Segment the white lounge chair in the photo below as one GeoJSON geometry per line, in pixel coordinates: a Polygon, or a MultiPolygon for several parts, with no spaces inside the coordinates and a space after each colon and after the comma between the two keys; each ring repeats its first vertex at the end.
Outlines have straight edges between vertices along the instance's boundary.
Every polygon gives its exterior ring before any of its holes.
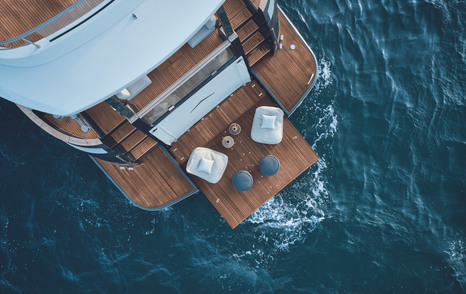
{"type": "Polygon", "coordinates": [[[186,169],[187,172],[194,175],[199,177],[213,184],[217,183],[222,177],[227,165],[228,161],[228,156],[224,154],[210,149],[202,147],[197,147],[199,148],[194,149],[189,158],[186,169]]]}
{"type": "Polygon", "coordinates": [[[266,106],[262,106],[257,108],[254,116],[253,124],[251,130],[251,138],[256,142],[266,144],[277,144],[281,142],[283,137],[283,125],[284,113],[280,108],[266,106]]]}

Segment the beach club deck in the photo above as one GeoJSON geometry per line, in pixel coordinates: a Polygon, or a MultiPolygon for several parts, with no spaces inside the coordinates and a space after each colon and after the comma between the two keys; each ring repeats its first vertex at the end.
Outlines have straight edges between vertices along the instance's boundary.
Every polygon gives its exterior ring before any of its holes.
{"type": "Polygon", "coordinates": [[[279,106],[255,81],[242,87],[196,124],[165,152],[163,147],[155,145],[152,150],[141,157],[141,164],[131,167],[121,167],[98,160],[99,164],[127,196],[138,206],[148,209],[155,209],[167,206],[197,192],[197,188],[204,194],[232,228],[234,228],[319,159],[317,155],[288,119],[284,117],[283,132],[283,140],[277,145],[267,145],[254,142],[251,138],[252,121],[256,108],[262,106],[279,106]],[[228,164],[220,182],[212,184],[198,177],[184,173],[190,154],[197,147],[205,147],[222,153],[228,156],[228,164]],[[252,188],[244,193],[233,188],[232,179],[234,174],[240,170],[248,170],[255,179],[252,188]],[[260,160],[266,155],[273,155],[280,160],[280,170],[274,176],[268,177],[261,174],[258,167],[260,160]],[[223,137],[229,135],[228,130],[231,123],[238,123],[242,130],[239,135],[233,136],[235,143],[232,148],[225,148],[222,144],[223,137]]]}

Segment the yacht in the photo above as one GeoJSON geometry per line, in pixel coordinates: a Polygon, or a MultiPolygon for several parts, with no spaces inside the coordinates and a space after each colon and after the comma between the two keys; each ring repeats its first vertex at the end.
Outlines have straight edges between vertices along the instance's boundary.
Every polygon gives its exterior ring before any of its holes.
{"type": "Polygon", "coordinates": [[[43,131],[90,156],[92,160],[135,207],[156,212],[194,195],[207,198],[230,226],[234,228],[316,162],[320,158],[288,119],[311,92],[318,76],[318,66],[314,53],[275,0],[170,0],[22,0],[14,1],[0,0],[0,97],[12,102],[43,131]]]}

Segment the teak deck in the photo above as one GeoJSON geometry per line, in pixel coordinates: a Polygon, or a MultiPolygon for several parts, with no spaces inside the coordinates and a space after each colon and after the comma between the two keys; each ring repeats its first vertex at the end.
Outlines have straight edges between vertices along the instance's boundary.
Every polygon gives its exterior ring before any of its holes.
{"type": "MultiPolygon", "coordinates": [[[[263,94],[260,101],[248,110],[240,117],[229,122],[224,130],[210,140],[210,135],[191,131],[179,139],[186,136],[188,141],[197,137],[204,137],[204,141],[209,141],[202,146],[224,153],[228,156],[228,164],[222,179],[216,184],[211,184],[195,176],[191,176],[193,181],[220,213],[230,226],[234,228],[261,206],[319,159],[314,151],[286,117],[284,119],[284,135],[281,143],[274,145],[259,144],[253,141],[250,135],[255,109],[260,106],[277,106],[268,95],[263,94]],[[240,170],[248,170],[252,175],[254,179],[253,187],[248,192],[238,192],[232,185],[233,174],[240,170]],[[262,176],[258,168],[260,159],[269,154],[277,157],[281,165],[279,172],[271,177],[262,176]],[[228,134],[228,125],[233,122],[238,122],[242,129],[240,135],[234,136],[235,144],[231,149],[224,148],[222,144],[222,138],[228,134]]],[[[253,83],[241,88],[229,98],[233,104],[240,104],[249,96],[257,96],[258,86],[252,87],[253,83]]],[[[223,106],[210,112],[209,117],[224,116],[229,116],[229,108],[223,106]]],[[[205,119],[197,125],[211,124],[210,119],[205,119]]],[[[194,125],[194,129],[201,130],[203,126],[194,125]]]]}
{"type": "MultiPolygon", "coordinates": [[[[0,3],[0,41],[6,41],[17,37],[43,24],[68,8],[77,2],[77,0],[21,0],[17,1],[3,0],[0,3]]],[[[75,21],[103,2],[103,0],[86,0],[73,7],[64,14],[38,29],[34,32],[26,36],[27,40],[35,42],[54,33],[75,21]]],[[[23,39],[17,41],[2,46],[10,48],[27,44],[23,39]]]]}
{"type": "Polygon", "coordinates": [[[216,30],[194,48],[191,48],[189,44],[184,45],[175,53],[163,63],[151,72],[148,75],[152,82],[149,86],[130,101],[139,111],[143,108],[179,79],[216,48],[222,44],[222,40],[219,37],[216,30]]]}
{"type": "Polygon", "coordinates": [[[49,123],[53,125],[57,128],[72,136],[84,139],[96,139],[100,137],[95,131],[92,127],[88,132],[83,132],[79,123],[75,120],[69,117],[66,117],[61,120],[57,119],[51,114],[45,114],[45,118],[49,123]]]}
{"type": "Polygon", "coordinates": [[[283,106],[287,111],[291,111],[310,87],[313,81],[317,78],[316,71],[316,64],[312,54],[296,32],[280,11],[279,17],[280,23],[280,35],[284,35],[282,50],[278,49],[274,55],[269,54],[263,58],[252,67],[254,71],[261,80],[283,106]],[[295,49],[291,50],[291,45],[295,45],[295,49]]]}
{"type": "Polygon", "coordinates": [[[233,122],[259,102],[265,95],[265,91],[259,86],[257,82],[253,81],[245,86],[240,88],[228,98],[223,101],[217,108],[206,115],[201,122],[196,124],[187,132],[173,143],[170,151],[176,160],[181,164],[185,163],[188,160],[191,153],[196,147],[204,146],[225,129],[233,122]]]}
{"type": "MultiPolygon", "coordinates": [[[[239,89],[195,125],[176,142],[169,150],[182,165],[183,169],[190,154],[194,148],[202,146],[216,150],[228,155],[229,159],[227,168],[221,180],[216,184],[211,184],[194,176],[190,176],[192,180],[220,213],[231,227],[235,227],[319,159],[316,154],[287,118],[284,118],[284,136],[282,142],[276,145],[267,145],[254,142],[250,137],[250,132],[253,118],[256,108],[263,105],[276,106],[276,104],[256,82],[251,82],[239,89]],[[250,171],[254,178],[254,185],[248,192],[237,192],[232,185],[232,178],[235,172],[245,169],[250,171]],[[281,167],[278,173],[271,177],[262,176],[258,168],[258,163],[262,157],[270,154],[275,156],[280,160],[281,167]],[[228,127],[233,122],[238,122],[242,128],[241,134],[234,136],[235,144],[231,149],[224,148],[221,143],[222,139],[227,133],[228,127]]],[[[133,166],[134,170],[129,170],[127,166],[122,170],[119,166],[98,160],[100,164],[126,194],[136,203],[147,208],[163,207],[185,197],[194,191],[193,187],[179,169],[177,164],[169,158],[159,145],[140,158],[141,165],[133,166]]]]}
{"type": "Polygon", "coordinates": [[[127,119],[121,115],[117,112],[113,110],[109,104],[104,101],[89,109],[85,111],[90,117],[98,128],[100,128],[101,132],[105,135],[109,134],[113,130],[119,125],[123,123],[127,119]]]}
{"type": "Polygon", "coordinates": [[[187,179],[160,146],[157,146],[140,158],[141,164],[133,167],[122,167],[122,170],[119,165],[112,164],[102,160],[96,159],[98,162],[125,193],[137,204],[146,208],[162,207],[178,199],[183,196],[196,191],[187,179]]]}
{"type": "Polygon", "coordinates": [[[49,0],[45,1],[41,0],[2,0],[0,3],[0,41],[5,41],[16,37],[38,26],[66,9],[78,0],[49,0]]]}

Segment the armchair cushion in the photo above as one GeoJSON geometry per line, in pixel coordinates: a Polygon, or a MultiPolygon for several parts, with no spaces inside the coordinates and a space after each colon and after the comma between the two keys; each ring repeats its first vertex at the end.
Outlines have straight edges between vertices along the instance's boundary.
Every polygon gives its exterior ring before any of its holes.
{"type": "Polygon", "coordinates": [[[197,170],[201,172],[205,172],[210,174],[211,172],[214,161],[209,159],[201,158],[200,162],[199,163],[198,168],[197,170]]]}
{"type": "Polygon", "coordinates": [[[203,147],[199,147],[194,149],[190,156],[187,164],[186,171],[207,181],[214,184],[218,182],[222,177],[225,170],[228,162],[228,158],[225,154],[203,147]],[[208,170],[209,161],[213,162],[211,167],[210,165],[210,173],[208,170]]]}
{"type": "Polygon", "coordinates": [[[251,130],[251,138],[256,142],[266,144],[277,144],[281,142],[283,137],[283,127],[284,113],[281,109],[276,107],[263,106],[257,108],[254,116],[253,123],[251,130]],[[274,128],[262,128],[264,123],[266,127],[268,122],[264,122],[264,118],[270,117],[271,116],[275,117],[274,128]]]}
{"type": "Polygon", "coordinates": [[[263,114],[262,117],[262,121],[261,128],[269,129],[273,129],[275,128],[275,124],[276,116],[271,116],[263,114]]]}

